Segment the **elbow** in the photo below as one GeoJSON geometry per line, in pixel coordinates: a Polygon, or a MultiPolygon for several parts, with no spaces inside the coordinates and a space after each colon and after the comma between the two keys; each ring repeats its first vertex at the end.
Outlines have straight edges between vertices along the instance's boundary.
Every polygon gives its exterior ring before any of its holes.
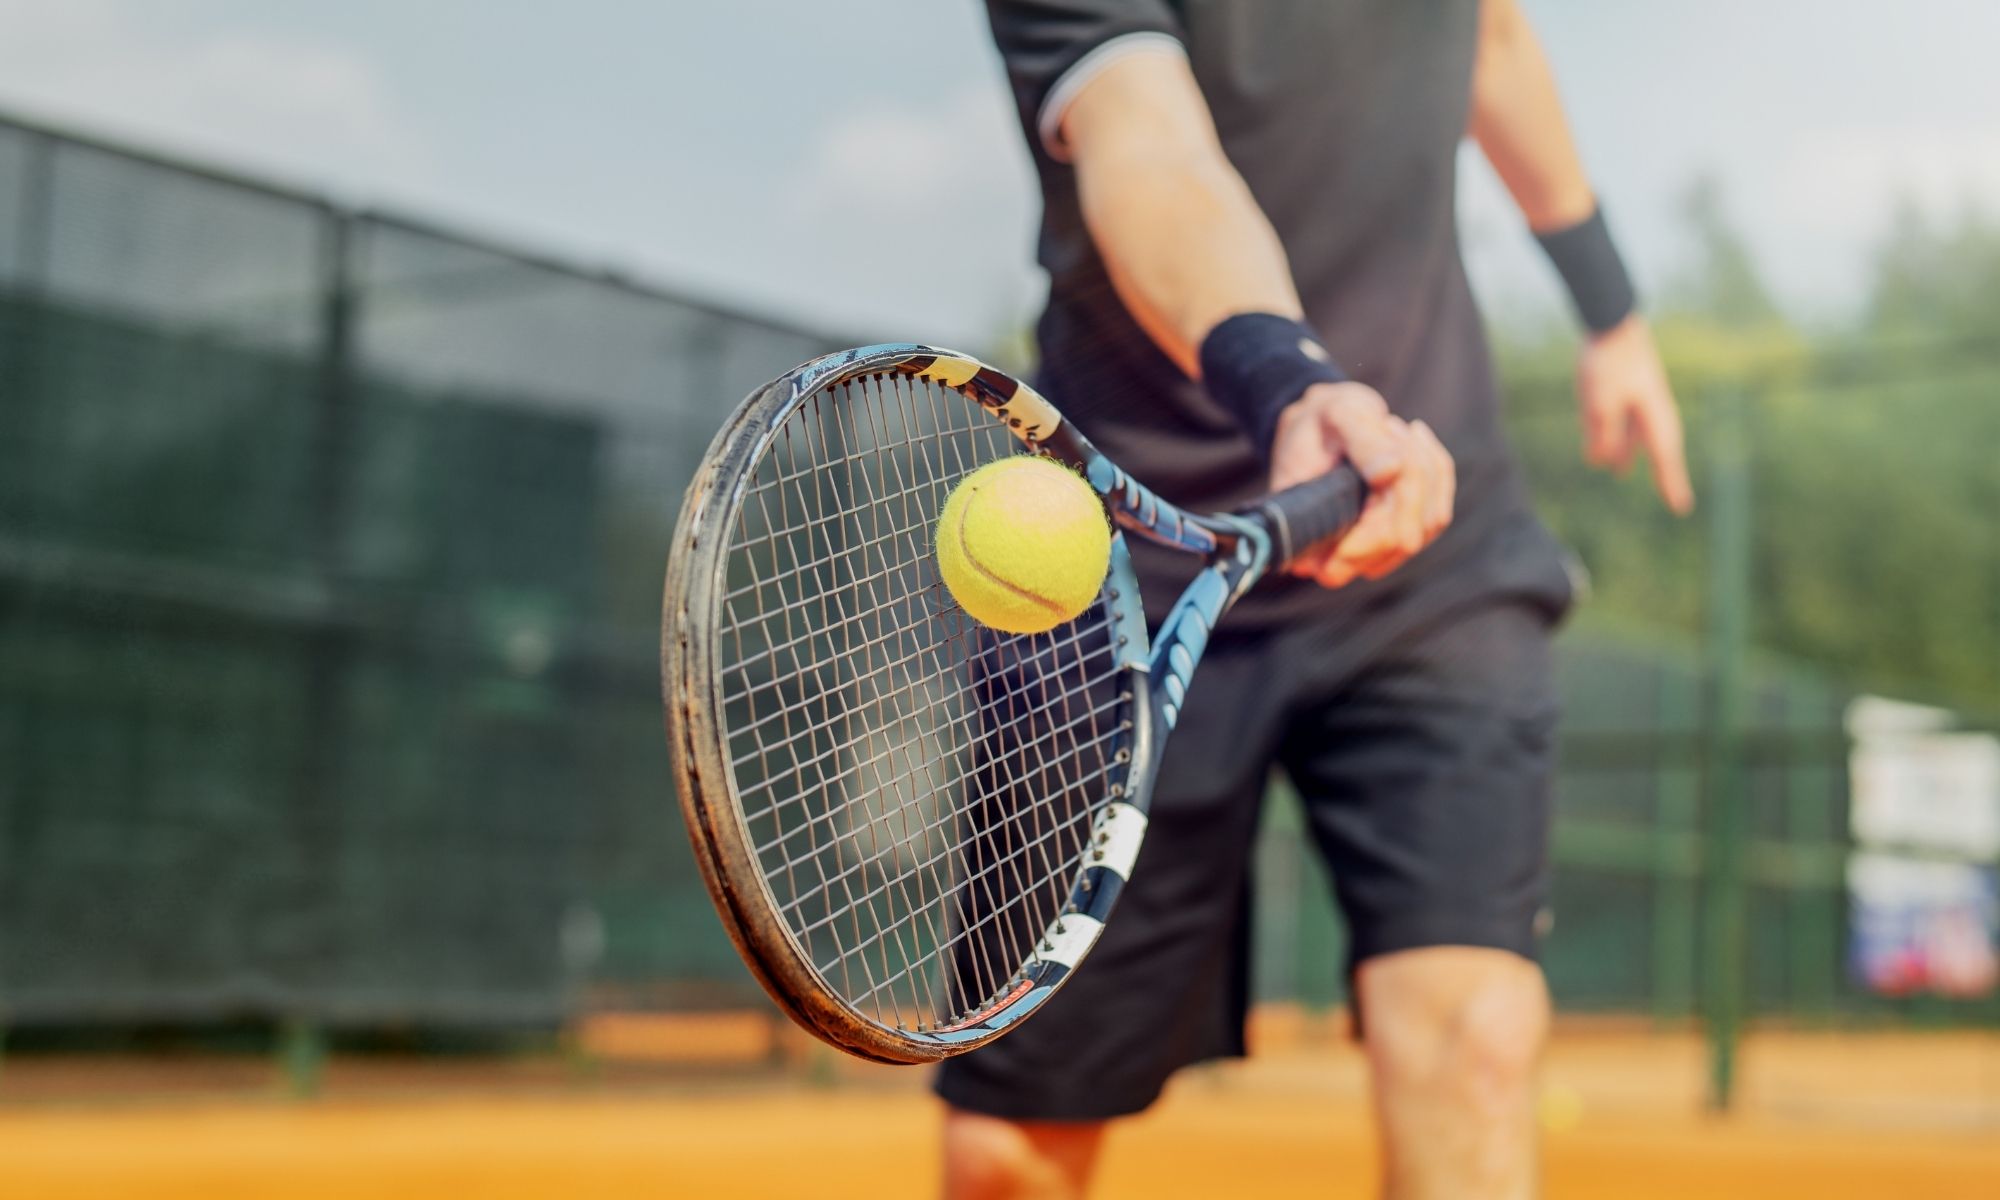
{"type": "Polygon", "coordinates": [[[1517,51],[1529,34],[1526,18],[1514,0],[1482,0],[1480,8],[1477,55],[1482,62],[1490,56],[1498,56],[1517,51]]]}
{"type": "Polygon", "coordinates": [[[1474,65],[1474,92],[1475,112],[1484,102],[1483,98],[1503,88],[1507,79],[1517,73],[1516,67],[1533,45],[1531,33],[1524,17],[1510,0],[1483,0],[1474,65]]]}

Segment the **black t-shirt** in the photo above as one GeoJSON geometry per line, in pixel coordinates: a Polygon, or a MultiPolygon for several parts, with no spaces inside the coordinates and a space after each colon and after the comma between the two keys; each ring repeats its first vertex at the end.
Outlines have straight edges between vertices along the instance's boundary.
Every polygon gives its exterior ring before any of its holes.
{"type": "MultiPolygon", "coordinates": [[[[1118,299],[1082,219],[1074,174],[1058,136],[1062,110],[1095,73],[1125,54],[1184,53],[1213,115],[1224,148],[1283,242],[1307,319],[1349,374],[1379,389],[1399,416],[1427,421],[1454,456],[1459,478],[1457,517],[1443,538],[1387,580],[1330,591],[1285,576],[1265,580],[1230,616],[1238,628],[1318,614],[1336,617],[1417,598],[1448,601],[1505,590],[1567,594],[1553,541],[1533,518],[1503,433],[1492,365],[1460,255],[1454,216],[1456,155],[1469,115],[1479,0],[988,0],[989,14],[1041,181],[1044,209],[1038,252],[1052,287],[1039,327],[1041,388],[1103,451],[1166,498],[1195,511],[1234,508],[1264,491],[1266,468],[1232,418],[1154,346],[1118,299]]],[[[1171,552],[1135,543],[1134,554],[1153,604],[1170,602],[1194,568],[1171,552]]]]}

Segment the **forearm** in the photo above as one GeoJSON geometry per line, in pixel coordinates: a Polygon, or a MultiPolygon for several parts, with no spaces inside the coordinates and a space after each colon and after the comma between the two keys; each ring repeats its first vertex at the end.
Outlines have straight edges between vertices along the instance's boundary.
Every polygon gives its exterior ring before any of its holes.
{"type": "Polygon", "coordinates": [[[1110,71],[1084,105],[1081,101],[1065,128],[1073,146],[1083,215],[1122,302],[1161,349],[1192,377],[1199,377],[1199,350],[1208,333],[1230,315],[1259,312],[1297,318],[1303,314],[1280,240],[1239,175],[1224,156],[1190,75],[1183,89],[1150,87],[1141,104],[1119,92],[1122,82],[1110,71]]]}
{"type": "Polygon", "coordinates": [[[1561,106],[1554,76],[1540,43],[1515,0],[1482,0],[1480,35],[1475,69],[1471,133],[1533,228],[1538,233],[1570,226],[1589,217],[1596,203],[1561,106]]]}

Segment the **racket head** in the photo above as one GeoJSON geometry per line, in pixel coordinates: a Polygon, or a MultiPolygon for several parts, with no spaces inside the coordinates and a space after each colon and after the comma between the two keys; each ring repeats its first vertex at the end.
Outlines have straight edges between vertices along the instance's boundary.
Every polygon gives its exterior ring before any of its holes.
{"type": "Polygon", "coordinates": [[[908,344],[861,348],[807,363],[752,394],[720,430],[690,485],[676,534],[663,605],[663,685],[678,794],[697,860],[723,923],[766,992],[799,1025],[847,1053],[879,1061],[916,1064],[968,1051],[995,1038],[1047,1001],[1094,944],[1143,839],[1155,713],[1148,686],[1146,628],[1122,535],[1114,534],[1111,570],[1094,606],[1048,634],[1006,635],[979,627],[949,597],[934,566],[934,526],[953,487],[969,471],[1009,454],[1048,453],[1086,471],[1095,452],[1032,389],[964,355],[908,344]]]}

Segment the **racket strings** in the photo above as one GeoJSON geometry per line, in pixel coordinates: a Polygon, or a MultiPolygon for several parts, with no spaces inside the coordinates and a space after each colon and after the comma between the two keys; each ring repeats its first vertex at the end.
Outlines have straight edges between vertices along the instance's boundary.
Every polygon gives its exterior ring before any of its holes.
{"type": "Polygon", "coordinates": [[[999,423],[944,385],[894,374],[844,382],[806,399],[778,426],[744,493],[726,559],[719,681],[726,746],[753,849],[778,914],[827,984],[857,1010],[887,1026],[918,1029],[954,1024],[975,1014],[1014,983],[1067,901],[1088,847],[1092,818],[1124,770],[1117,749],[1125,700],[1102,606],[1045,635],[1003,636],[978,628],[953,602],[934,568],[934,525],[951,490],[967,472],[1019,449],[999,423]]]}
{"type": "MultiPolygon", "coordinates": [[[[1003,832],[1021,823],[1024,818],[1039,811],[1038,806],[1024,806],[1011,815],[999,817],[993,824],[992,831],[1003,832]]],[[[1032,844],[1015,850],[1002,861],[1009,861],[1033,848],[1040,848],[1046,840],[1047,833],[1032,844]]],[[[781,910],[788,913],[805,904],[812,896],[810,892],[781,906],[781,910]]],[[[943,862],[944,856],[940,855],[924,860],[920,865],[927,868],[938,866],[943,862]]],[[[1117,705],[1115,701],[1092,711],[1093,716],[1107,713],[1117,705]]],[[[940,821],[924,828],[919,832],[928,832],[944,828],[946,822],[940,821]]],[[[1097,771],[1090,779],[1107,778],[1110,773],[1108,769],[1097,771]]],[[[991,874],[996,868],[988,867],[984,873],[991,874]]],[[[788,860],[784,865],[792,865],[799,860],[788,860]]],[[[1017,779],[1009,781],[1015,783],[1026,781],[1017,779]]],[[[808,926],[805,931],[809,931],[814,926],[808,926]]],[[[1082,780],[1068,781],[1074,783],[1082,780]]]]}
{"type": "MultiPolygon", "coordinates": [[[[782,848],[796,837],[832,820],[837,814],[825,812],[804,819],[799,825],[770,841],[759,844],[756,848],[760,854],[782,848]]],[[[944,748],[920,765],[927,770],[949,761],[951,756],[973,750],[977,736],[976,732],[966,740],[944,748]]],[[[1029,749],[1041,750],[1041,744],[1063,734],[1075,732],[1077,722],[1072,721],[1041,734],[1029,749]]],[[[1108,715],[1125,698],[1121,695],[1087,710],[1085,715],[1092,719],[1108,715]]],[[[955,728],[963,730],[972,724],[972,716],[968,713],[952,722],[955,728]]],[[[1010,784],[1026,783],[1026,779],[1017,774],[1005,781],[1010,784]]],[[[946,824],[943,818],[925,828],[937,828],[946,824]]],[[[989,795],[981,795],[976,801],[995,798],[989,795]]],[[[782,802],[774,808],[791,802],[782,802]]],[[[795,802],[803,803],[805,797],[795,802]]]]}
{"type": "MultiPolygon", "coordinates": [[[[956,756],[977,749],[978,733],[972,732],[963,740],[941,748],[930,758],[916,765],[925,773],[953,761],[956,756]]],[[[797,827],[757,846],[759,852],[781,849],[792,842],[802,833],[811,831],[829,821],[833,814],[822,812],[800,820],[797,827]]],[[[1079,722],[1073,720],[1051,728],[1023,749],[1040,752],[1046,749],[1044,744],[1064,735],[1077,734],[1079,722]]],[[[1125,697],[1121,695],[1085,710],[1085,718],[1109,717],[1111,710],[1125,697]]],[[[962,716],[952,722],[955,730],[967,730],[972,723],[972,717],[962,716]]],[[[1017,785],[1027,782],[1025,774],[1017,771],[1004,782],[1017,785]]],[[[972,798],[975,803],[994,798],[986,793],[972,798]]],[[[803,801],[788,801],[772,807],[777,808],[803,801]]],[[[933,825],[942,825],[944,821],[940,820],[933,825]]],[[[905,774],[916,774],[920,772],[909,771],[905,774]]]]}

